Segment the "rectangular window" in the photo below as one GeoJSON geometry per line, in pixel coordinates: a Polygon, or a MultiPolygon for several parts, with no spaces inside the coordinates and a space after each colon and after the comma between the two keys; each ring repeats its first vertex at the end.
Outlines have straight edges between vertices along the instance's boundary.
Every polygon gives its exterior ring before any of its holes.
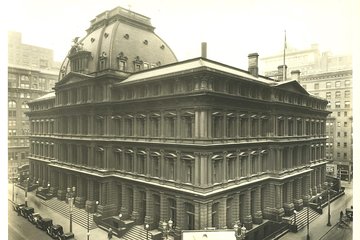
{"type": "Polygon", "coordinates": [[[335,94],[335,98],[341,98],[341,92],[340,91],[336,91],[335,94]]]}
{"type": "Polygon", "coordinates": [[[337,135],[339,138],[341,133],[339,131],[338,133],[337,131],[337,135]]]}
{"type": "Polygon", "coordinates": [[[341,106],[340,105],[340,101],[336,101],[335,104],[335,108],[340,108],[341,106]]]}
{"type": "Polygon", "coordinates": [[[326,92],[326,99],[331,99],[331,92],[326,92]]]}
{"type": "Polygon", "coordinates": [[[345,108],[350,108],[350,101],[345,101],[345,108]]]}
{"type": "Polygon", "coordinates": [[[346,98],[350,98],[350,90],[346,90],[344,93],[344,97],[346,98]]]}
{"type": "Polygon", "coordinates": [[[337,112],[337,116],[340,117],[341,116],[341,112],[337,112]]]}
{"type": "Polygon", "coordinates": [[[344,122],[344,127],[347,127],[347,122],[344,122]]]}
{"type": "Polygon", "coordinates": [[[344,137],[347,137],[347,132],[344,132],[344,137]]]}
{"type": "Polygon", "coordinates": [[[341,86],[341,82],[340,81],[336,81],[335,83],[335,87],[340,87],[341,86]]]}
{"type": "Polygon", "coordinates": [[[122,71],[126,71],[126,61],[122,60],[119,60],[119,70],[122,71]]]}
{"type": "Polygon", "coordinates": [[[343,145],[345,149],[347,146],[347,142],[344,142],[343,145]]]}
{"type": "Polygon", "coordinates": [[[136,72],[141,70],[141,65],[136,63],[135,63],[134,67],[135,71],[136,72]]]}
{"type": "Polygon", "coordinates": [[[346,87],[350,86],[350,80],[345,80],[345,86],[348,86],[346,87]]]}
{"type": "Polygon", "coordinates": [[[326,82],[326,88],[331,88],[331,82],[326,82]]]}
{"type": "Polygon", "coordinates": [[[340,147],[340,142],[337,142],[337,147],[340,147]]]}
{"type": "Polygon", "coordinates": [[[314,89],[318,90],[319,88],[319,83],[315,83],[314,85],[314,89]]]}

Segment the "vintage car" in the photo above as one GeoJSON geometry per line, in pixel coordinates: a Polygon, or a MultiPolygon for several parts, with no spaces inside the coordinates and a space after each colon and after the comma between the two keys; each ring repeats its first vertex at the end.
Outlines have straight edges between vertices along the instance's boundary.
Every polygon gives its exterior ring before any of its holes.
{"type": "Polygon", "coordinates": [[[52,226],[52,219],[48,218],[39,218],[36,222],[36,227],[37,227],[43,230],[44,231],[46,231],[49,226],[52,226]]]}
{"type": "Polygon", "coordinates": [[[55,239],[62,240],[67,240],[74,239],[74,234],[70,232],[68,233],[64,233],[63,231],[63,227],[61,225],[57,224],[50,226],[47,229],[47,231],[48,235],[55,239]]]}
{"type": "Polygon", "coordinates": [[[32,207],[24,207],[20,209],[20,213],[23,217],[28,218],[29,215],[34,213],[34,208],[32,207]]]}
{"type": "Polygon", "coordinates": [[[346,208],[345,213],[348,218],[352,221],[353,221],[353,207],[349,208],[346,208]]]}
{"type": "Polygon", "coordinates": [[[23,204],[14,204],[13,207],[14,211],[19,212],[20,212],[20,209],[25,207],[25,204],[21,203],[23,204]]]}
{"type": "Polygon", "coordinates": [[[40,214],[38,213],[32,213],[34,214],[29,214],[28,217],[29,222],[33,223],[31,224],[36,224],[38,220],[42,218],[40,214]]]}

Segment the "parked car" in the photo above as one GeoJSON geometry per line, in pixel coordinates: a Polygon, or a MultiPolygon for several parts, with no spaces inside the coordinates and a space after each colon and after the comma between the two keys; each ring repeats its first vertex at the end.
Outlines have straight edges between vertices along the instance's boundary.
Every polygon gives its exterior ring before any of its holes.
{"type": "Polygon", "coordinates": [[[20,203],[22,204],[17,204],[17,203],[13,205],[13,207],[14,211],[19,212],[21,208],[24,208],[25,206],[25,204],[20,203]]]}
{"type": "Polygon", "coordinates": [[[346,210],[346,215],[352,222],[353,220],[353,207],[349,208],[346,208],[345,212],[346,210]]]}
{"type": "Polygon", "coordinates": [[[23,217],[28,218],[29,215],[34,213],[34,208],[32,207],[24,207],[20,209],[20,213],[23,217]]]}
{"type": "Polygon", "coordinates": [[[57,224],[50,226],[47,229],[47,231],[48,235],[55,239],[62,240],[67,240],[74,239],[74,234],[70,232],[68,233],[64,233],[63,231],[63,227],[61,225],[57,224]]]}
{"type": "Polygon", "coordinates": [[[40,214],[38,213],[32,213],[34,214],[30,214],[28,215],[28,219],[32,224],[36,224],[37,221],[42,218],[40,214]]]}
{"type": "Polygon", "coordinates": [[[43,230],[44,231],[46,231],[49,226],[52,226],[52,219],[48,218],[39,218],[36,223],[36,227],[37,227],[43,230]]]}

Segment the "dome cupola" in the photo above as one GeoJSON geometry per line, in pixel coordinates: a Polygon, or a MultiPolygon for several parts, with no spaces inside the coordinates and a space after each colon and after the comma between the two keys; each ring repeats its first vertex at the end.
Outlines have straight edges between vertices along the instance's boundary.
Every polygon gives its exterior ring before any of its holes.
{"type": "Polygon", "coordinates": [[[100,14],[91,21],[91,25],[87,30],[87,35],[81,39],[78,37],[73,40],[73,44],[67,56],[62,65],[60,72],[60,80],[67,74],[71,72],[76,72],[89,75],[93,75],[101,71],[107,70],[120,71],[130,73],[172,63],[177,62],[177,58],[167,44],[158,36],[154,32],[155,28],[151,25],[150,18],[120,7],[117,7],[110,11],[106,11],[100,14]]]}

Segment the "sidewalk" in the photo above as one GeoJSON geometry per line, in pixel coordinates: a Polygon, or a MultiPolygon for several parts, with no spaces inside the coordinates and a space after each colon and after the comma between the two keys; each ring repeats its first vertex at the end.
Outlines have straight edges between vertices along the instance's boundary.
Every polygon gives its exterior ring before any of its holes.
{"type": "MultiPolygon", "coordinates": [[[[59,224],[64,227],[64,232],[69,232],[70,224],[69,219],[54,211],[46,206],[41,204],[40,200],[35,196],[35,192],[28,192],[28,206],[34,207],[34,211],[40,213],[41,216],[46,217],[53,219],[53,224],[59,224]]],[[[79,240],[83,240],[87,239],[87,229],[79,225],[72,221],[72,230],[75,235],[75,239],[79,240]]],[[[89,231],[90,233],[90,240],[107,240],[107,232],[98,228],[89,231]]],[[[19,188],[15,187],[14,201],[18,203],[24,203],[24,190],[19,188]],[[17,192],[17,197],[16,195],[17,192]]],[[[11,202],[12,198],[12,184],[8,184],[8,198],[11,202]]],[[[120,239],[113,235],[112,240],[118,240],[120,239]]]]}
{"type": "MultiPolygon", "coordinates": [[[[332,226],[327,226],[328,220],[328,207],[323,208],[323,214],[319,216],[319,217],[309,224],[309,235],[311,240],[319,240],[324,236],[330,231],[336,228],[340,218],[340,211],[343,211],[345,214],[345,208],[350,208],[353,204],[353,198],[352,183],[345,182],[344,185],[342,181],[342,186],[345,187],[345,195],[332,202],[330,207],[331,213],[331,221],[332,226]]],[[[290,232],[286,234],[279,239],[283,240],[305,240],[307,237],[307,228],[306,226],[296,233],[290,232]]],[[[343,238],[340,240],[352,240],[352,238],[346,239],[348,238],[343,238]]]]}

